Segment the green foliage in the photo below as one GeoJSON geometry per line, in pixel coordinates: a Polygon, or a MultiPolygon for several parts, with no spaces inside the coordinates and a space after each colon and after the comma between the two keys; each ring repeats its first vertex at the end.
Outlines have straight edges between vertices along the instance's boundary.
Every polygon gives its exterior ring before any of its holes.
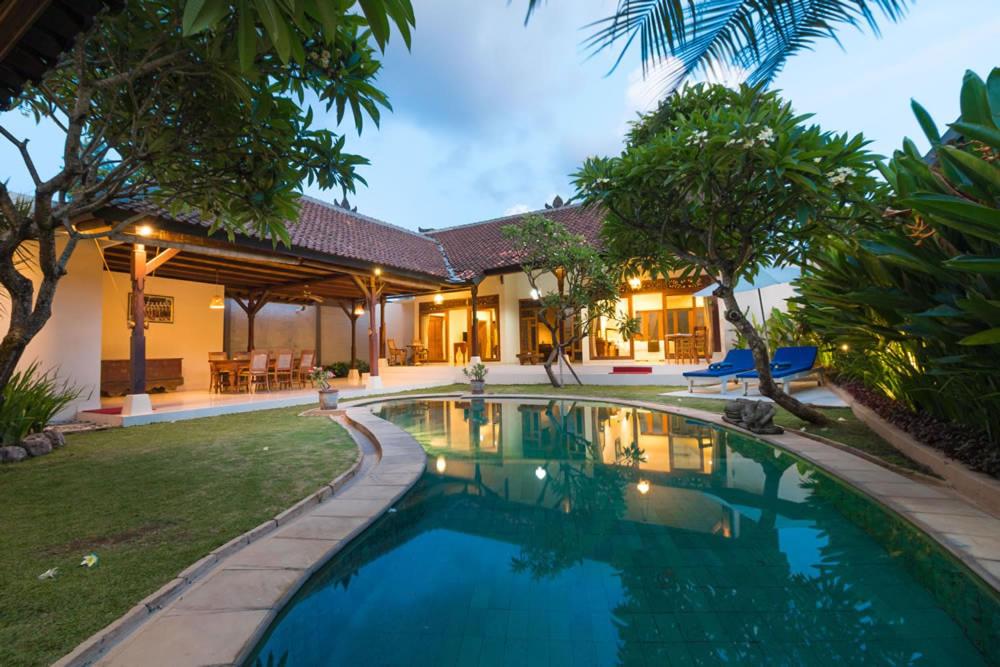
{"type": "MultiPolygon", "coordinates": [[[[762,326],[754,315],[750,314],[750,320],[756,330],[766,331],[766,339],[769,350],[773,352],[780,347],[800,346],[812,344],[815,337],[802,324],[796,317],[794,312],[784,312],[775,307],[771,310],[762,326]]],[[[737,330],[734,342],[734,348],[746,348],[748,344],[745,337],[737,330]]]]}
{"type": "Polygon", "coordinates": [[[488,374],[488,370],[484,363],[478,363],[463,369],[463,373],[468,380],[473,381],[483,382],[488,374]]]}
{"type": "Polygon", "coordinates": [[[334,377],[339,378],[347,377],[349,373],[350,367],[346,362],[341,362],[337,361],[324,367],[325,370],[333,374],[334,377]]]}
{"type": "Polygon", "coordinates": [[[693,85],[665,100],[657,110],[640,118],[630,132],[628,145],[620,157],[588,159],[573,178],[585,201],[607,207],[606,241],[614,256],[660,272],[678,268],[688,276],[703,271],[730,288],[741,278],[752,280],[762,266],[799,264],[805,251],[818,239],[844,225],[844,221],[869,214],[869,193],[876,190],[872,157],[866,150],[864,137],[824,133],[818,126],[805,124],[808,116],[797,115],[778,94],[745,85],[736,90],[721,86],[693,85]]]}
{"type": "MultiPolygon", "coordinates": [[[[539,215],[526,217],[522,224],[506,226],[502,233],[515,244],[515,253],[532,289],[539,296],[536,300],[539,321],[553,333],[554,355],[564,356],[564,350],[589,332],[591,323],[601,317],[618,320],[616,305],[619,295],[619,277],[621,272],[613,268],[582,236],[572,233],[563,225],[539,215]],[[555,277],[555,289],[547,289],[542,281],[543,277],[555,277]]],[[[635,325],[629,322],[622,322],[622,331],[627,334],[635,331],[635,325]]],[[[548,371],[555,358],[544,361],[548,371]]]]}
{"type": "Polygon", "coordinates": [[[81,395],[80,389],[58,380],[54,372],[40,372],[37,363],[33,363],[23,370],[15,372],[11,379],[2,391],[3,399],[0,403],[0,445],[4,446],[17,444],[27,435],[41,431],[60,411],[81,395]]]}
{"type": "MultiPolygon", "coordinates": [[[[654,67],[666,90],[672,89],[693,71],[710,75],[734,67],[746,70],[748,84],[767,83],[780,71],[789,56],[809,47],[818,39],[836,38],[836,32],[843,27],[868,28],[874,35],[880,33],[876,13],[892,21],[900,20],[909,4],[908,0],[781,0],[770,2],[750,0],[716,0],[703,2],[668,0],[619,0],[614,14],[590,24],[594,31],[585,41],[585,47],[594,52],[622,45],[614,67],[618,65],[635,41],[639,44],[644,73],[654,67]]],[[[528,0],[528,18],[542,4],[543,0],[528,0]]]]}
{"type": "Polygon", "coordinates": [[[1000,244],[1000,69],[994,69],[986,83],[972,72],[966,73],[961,94],[961,119],[950,127],[960,135],[946,144],[926,111],[914,101],[913,109],[934,150],[934,160],[926,161],[909,139],[882,170],[895,194],[882,226],[831,241],[822,253],[815,253],[800,282],[802,319],[831,346],[848,348],[837,353],[836,368],[844,375],[859,380],[918,411],[986,430],[992,442],[1000,442],[1000,274],[997,270],[1000,244]]]}

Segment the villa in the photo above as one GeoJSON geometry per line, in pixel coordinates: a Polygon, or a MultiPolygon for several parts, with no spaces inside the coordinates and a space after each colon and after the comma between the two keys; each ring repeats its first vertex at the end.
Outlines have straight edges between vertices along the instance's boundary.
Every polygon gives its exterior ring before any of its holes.
{"type": "MultiPolygon", "coordinates": [[[[232,241],[208,233],[208,224],[194,215],[177,217],[147,205],[107,211],[78,225],[83,230],[108,232],[108,240],[88,242],[77,248],[57,293],[53,317],[23,355],[26,363],[36,359],[85,391],[70,411],[119,412],[120,396],[129,393],[134,322],[132,296],[137,280],[143,281],[146,307],[143,341],[148,390],[172,390],[159,401],[177,400],[173,392],[204,397],[213,384],[209,355],[224,352],[229,356],[253,349],[314,351],[314,364],[365,360],[372,370],[364,384],[376,389],[385,377],[455,380],[460,368],[477,358],[519,381],[544,382],[539,362],[551,349],[551,333],[538,320],[532,292],[503,229],[531,214],[514,215],[470,224],[416,232],[368,217],[343,206],[303,197],[299,221],[290,226],[291,247],[248,236],[238,236],[232,241]]],[[[632,277],[623,283],[618,311],[641,320],[641,337],[623,341],[613,322],[601,320],[572,351],[572,357],[595,382],[625,382],[642,377],[611,375],[614,368],[657,374],[657,381],[677,383],[681,371],[731,347],[732,337],[714,297],[696,295],[711,290],[710,278],[632,277]]],[[[564,204],[538,211],[594,244],[598,243],[602,211],[564,204]]],[[[786,283],[763,290],[768,307],[781,306],[793,290],[786,283]]],[[[150,411],[126,402],[124,414],[150,411]]],[[[756,295],[744,305],[758,308],[756,295]]]]}

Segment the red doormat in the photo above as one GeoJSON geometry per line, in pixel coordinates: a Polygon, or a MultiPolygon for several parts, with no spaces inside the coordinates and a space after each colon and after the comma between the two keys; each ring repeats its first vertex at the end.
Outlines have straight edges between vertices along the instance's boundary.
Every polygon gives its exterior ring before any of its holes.
{"type": "Polygon", "coordinates": [[[652,367],[646,366],[614,366],[612,369],[611,374],[651,374],[653,371],[652,367]]]}
{"type": "Polygon", "coordinates": [[[122,409],[119,405],[119,407],[113,407],[96,409],[92,409],[81,411],[87,413],[101,414],[114,415],[121,414],[122,409]]]}

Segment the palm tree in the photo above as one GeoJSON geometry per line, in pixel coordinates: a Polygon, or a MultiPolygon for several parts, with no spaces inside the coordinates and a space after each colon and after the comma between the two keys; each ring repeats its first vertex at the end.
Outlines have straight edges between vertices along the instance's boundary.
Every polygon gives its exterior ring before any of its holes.
{"type": "MultiPolygon", "coordinates": [[[[847,25],[879,34],[879,17],[898,22],[913,0],[619,0],[615,14],[591,23],[592,33],[584,41],[585,48],[594,53],[620,45],[621,49],[611,70],[618,66],[634,42],[639,41],[644,76],[652,72],[661,79],[666,91],[672,90],[693,72],[709,74],[735,69],[748,84],[769,83],[781,69],[789,56],[823,38],[837,39],[837,31],[847,25]]],[[[526,23],[545,0],[528,0],[526,23]]]]}

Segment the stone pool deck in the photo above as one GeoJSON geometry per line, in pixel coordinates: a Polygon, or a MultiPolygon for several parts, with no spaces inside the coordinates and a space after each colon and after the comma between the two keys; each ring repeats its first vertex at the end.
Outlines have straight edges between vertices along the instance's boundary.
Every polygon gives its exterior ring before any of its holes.
{"type": "Polygon", "coordinates": [[[247,656],[282,607],[307,579],[352,539],[386,511],[413,486],[425,469],[426,456],[420,445],[402,429],[376,417],[366,408],[347,408],[343,414],[349,426],[363,433],[376,446],[375,454],[356,467],[353,479],[338,480],[256,529],[233,540],[181,574],[166,587],[55,664],[80,665],[170,667],[238,664],[247,656]]]}
{"type": "MultiPolygon", "coordinates": [[[[173,582],[55,664],[59,665],[164,666],[236,665],[246,658],[278,612],[315,571],[388,509],[414,485],[426,467],[426,454],[414,438],[398,427],[373,415],[370,406],[393,398],[370,399],[345,409],[344,420],[374,443],[377,451],[358,467],[353,480],[338,480],[264,525],[232,541],[181,574],[173,582]]],[[[791,431],[779,436],[755,436],[813,464],[883,504],[927,533],[995,590],[1000,591],[1000,519],[977,508],[948,487],[902,475],[848,451],[791,431]]],[[[612,403],[644,409],[665,410],[738,431],[711,412],[654,403],[615,399],[612,403]]],[[[486,399],[547,400],[545,395],[489,394],[486,399]]],[[[405,400],[473,398],[456,394],[406,395],[405,400]]],[[[595,397],[560,396],[551,398],[561,401],[595,401],[595,397]]]]}

